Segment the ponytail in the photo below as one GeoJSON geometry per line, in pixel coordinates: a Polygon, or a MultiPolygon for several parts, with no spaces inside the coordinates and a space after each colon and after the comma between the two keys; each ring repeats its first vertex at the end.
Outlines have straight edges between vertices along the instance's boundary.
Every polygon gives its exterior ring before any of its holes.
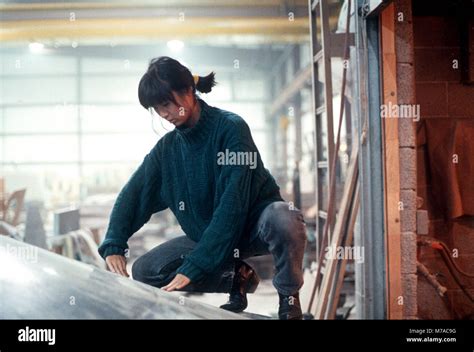
{"type": "Polygon", "coordinates": [[[195,86],[196,90],[202,93],[207,93],[211,92],[213,86],[214,87],[215,86],[217,82],[215,80],[215,74],[216,73],[212,72],[209,75],[205,76],[198,76],[197,83],[196,81],[195,86]]]}

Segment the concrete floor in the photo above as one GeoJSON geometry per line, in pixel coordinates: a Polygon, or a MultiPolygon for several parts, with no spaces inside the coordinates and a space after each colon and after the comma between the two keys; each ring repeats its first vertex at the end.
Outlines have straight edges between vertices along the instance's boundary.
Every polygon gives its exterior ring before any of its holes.
{"type": "MultiPolygon", "coordinates": [[[[253,294],[248,295],[248,307],[245,312],[257,314],[274,318],[277,318],[278,304],[278,295],[270,280],[262,280],[259,285],[256,292],[253,294]]],[[[219,307],[221,305],[227,302],[228,296],[227,294],[219,294],[208,293],[204,294],[185,294],[183,295],[195,301],[219,307]]]]}

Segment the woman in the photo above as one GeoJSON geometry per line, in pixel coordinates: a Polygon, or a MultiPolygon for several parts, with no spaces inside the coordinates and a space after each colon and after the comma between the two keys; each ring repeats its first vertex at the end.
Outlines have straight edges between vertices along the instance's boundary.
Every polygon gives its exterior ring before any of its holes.
{"type": "Polygon", "coordinates": [[[240,116],[208,105],[196,95],[196,90],[207,94],[215,84],[213,72],[205,77],[193,76],[186,67],[170,57],[159,57],[151,61],[147,71],[140,81],[138,90],[140,103],[146,109],[152,109],[176,127],[160,139],[121,191],[114,205],[105,239],[98,250],[112,272],[127,276],[125,252],[128,239],[148,221],[152,214],[168,208],[173,212],[186,235],[166,242],[137,259],[132,268],[133,279],[170,291],[179,290],[202,292],[230,292],[229,302],[220,307],[235,312],[243,311],[247,306],[246,294],[254,292],[259,280],[253,269],[241,259],[271,253],[275,261],[276,271],[273,282],[280,296],[279,318],[284,319],[302,319],[298,293],[303,283],[302,260],[306,239],[305,224],[301,212],[282,200],[277,183],[264,166],[247,125],[240,116]]]}

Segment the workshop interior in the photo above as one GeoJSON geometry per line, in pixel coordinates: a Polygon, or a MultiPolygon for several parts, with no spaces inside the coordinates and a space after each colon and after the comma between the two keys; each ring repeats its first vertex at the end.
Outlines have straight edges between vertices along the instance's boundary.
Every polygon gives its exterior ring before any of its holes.
{"type": "MultiPolygon", "coordinates": [[[[95,0],[33,1],[1,1],[0,7],[0,319],[278,319],[281,300],[272,280],[278,268],[272,255],[258,255],[245,260],[261,278],[255,292],[248,295],[248,308],[238,313],[220,308],[228,299],[227,293],[167,291],[132,278],[133,263],[155,247],[186,234],[171,209],[154,212],[146,223],[130,235],[126,257],[127,278],[111,271],[98,249],[106,236],[118,195],[158,141],[178,127],[141,106],[138,96],[139,82],[154,57],[166,56],[180,61],[198,80],[214,71],[216,84],[209,93],[197,93],[208,105],[237,114],[246,122],[265,168],[273,176],[284,201],[304,215],[306,238],[302,267],[304,281],[298,295],[305,320],[474,320],[474,2],[467,0],[438,1],[418,0],[214,0],[125,1],[95,0]]],[[[240,201],[226,206],[241,207],[240,201]]]]}

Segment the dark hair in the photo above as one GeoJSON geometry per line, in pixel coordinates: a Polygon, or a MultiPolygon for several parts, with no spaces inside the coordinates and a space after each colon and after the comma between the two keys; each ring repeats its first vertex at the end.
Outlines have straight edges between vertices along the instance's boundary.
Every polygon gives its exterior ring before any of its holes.
{"type": "Polygon", "coordinates": [[[187,67],[184,66],[176,60],[166,56],[162,56],[151,60],[147,71],[143,76],[140,81],[138,89],[138,94],[140,103],[145,109],[171,101],[176,103],[171,92],[184,93],[191,87],[194,95],[198,91],[204,93],[209,93],[216,84],[215,79],[215,73],[213,72],[206,76],[200,77],[196,86],[193,76],[187,67]]]}

